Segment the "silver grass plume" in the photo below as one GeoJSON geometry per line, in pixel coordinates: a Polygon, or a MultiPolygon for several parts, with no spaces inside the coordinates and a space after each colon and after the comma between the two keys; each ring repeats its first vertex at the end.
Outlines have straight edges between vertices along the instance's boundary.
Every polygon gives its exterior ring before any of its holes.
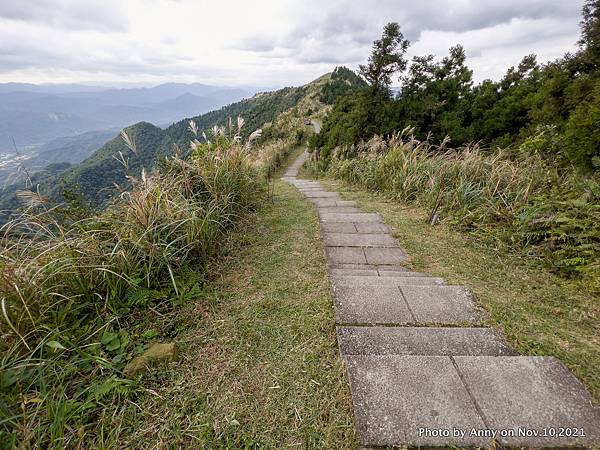
{"type": "Polygon", "coordinates": [[[18,200],[23,204],[28,207],[35,207],[47,203],[47,199],[40,194],[39,192],[35,192],[30,190],[19,190],[15,192],[15,194],[18,200]]]}
{"type": "Polygon", "coordinates": [[[123,129],[120,133],[121,136],[126,145],[133,153],[137,155],[137,147],[135,141],[135,139],[131,136],[123,129]]]}
{"type": "Polygon", "coordinates": [[[246,143],[245,148],[248,149],[251,147],[253,141],[260,138],[262,134],[262,129],[258,128],[260,129],[258,129],[251,133],[246,143]]]}
{"type": "Polygon", "coordinates": [[[188,125],[188,129],[196,136],[198,136],[198,129],[197,125],[193,120],[189,120],[188,125]]]}

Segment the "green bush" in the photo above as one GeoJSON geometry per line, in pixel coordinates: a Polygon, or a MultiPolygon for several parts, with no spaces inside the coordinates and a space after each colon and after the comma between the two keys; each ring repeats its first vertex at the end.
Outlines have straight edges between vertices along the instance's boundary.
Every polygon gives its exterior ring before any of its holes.
{"type": "Polygon", "coordinates": [[[578,105],[571,115],[567,123],[565,135],[568,143],[567,148],[567,154],[574,165],[586,168],[590,170],[596,169],[600,169],[600,81],[598,81],[589,100],[578,105]]]}

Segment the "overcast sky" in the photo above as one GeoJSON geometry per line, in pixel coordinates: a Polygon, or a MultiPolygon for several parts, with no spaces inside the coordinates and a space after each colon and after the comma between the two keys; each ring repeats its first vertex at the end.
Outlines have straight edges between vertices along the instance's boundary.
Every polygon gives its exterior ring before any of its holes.
{"type": "Polygon", "coordinates": [[[477,81],[487,78],[499,79],[509,66],[517,64],[525,54],[536,53],[540,61],[552,60],[576,48],[582,0],[296,0],[27,0],[0,0],[0,82],[93,82],[97,84],[141,83],[150,85],[168,81],[195,82],[223,85],[247,85],[276,87],[303,84],[342,64],[354,69],[368,57],[372,41],[380,36],[383,24],[395,20],[412,43],[408,55],[432,53],[442,57],[451,45],[460,43],[466,48],[469,64],[477,81]]]}

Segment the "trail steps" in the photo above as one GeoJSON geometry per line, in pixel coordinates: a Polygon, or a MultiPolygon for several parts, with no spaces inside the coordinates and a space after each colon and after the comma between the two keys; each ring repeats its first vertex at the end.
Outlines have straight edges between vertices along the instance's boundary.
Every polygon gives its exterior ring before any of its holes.
{"type": "Polygon", "coordinates": [[[339,348],[348,370],[358,437],[361,446],[467,446],[488,447],[496,443],[507,446],[540,447],[592,446],[600,444],[600,408],[596,407],[584,386],[560,361],[551,357],[519,356],[494,330],[480,326],[486,316],[466,287],[448,285],[444,279],[409,271],[401,265],[407,258],[379,214],[360,212],[355,202],[342,200],[338,192],[327,192],[318,182],[297,179],[298,171],[308,156],[305,152],[290,166],[283,179],[297,188],[316,207],[320,220],[328,272],[332,287],[339,348]]]}

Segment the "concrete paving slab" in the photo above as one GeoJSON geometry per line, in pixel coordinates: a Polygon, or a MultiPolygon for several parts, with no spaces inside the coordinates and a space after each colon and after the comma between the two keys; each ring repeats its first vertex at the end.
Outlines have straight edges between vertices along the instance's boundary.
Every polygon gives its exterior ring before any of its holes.
{"type": "Polygon", "coordinates": [[[312,202],[317,207],[331,206],[335,206],[338,201],[336,198],[309,198],[308,200],[312,202]]]}
{"type": "Polygon", "coordinates": [[[387,225],[383,223],[360,223],[356,225],[358,233],[391,233],[391,228],[387,225]]]}
{"type": "Polygon", "coordinates": [[[398,247],[396,242],[389,234],[375,234],[353,233],[324,233],[323,237],[324,245],[327,246],[340,246],[363,247],[398,247]]]}
{"type": "Polygon", "coordinates": [[[335,275],[331,277],[331,281],[334,285],[347,286],[398,286],[431,286],[446,285],[446,281],[442,278],[432,277],[381,277],[377,275],[373,276],[339,275],[335,275]]]}
{"type": "Polygon", "coordinates": [[[306,192],[302,193],[308,198],[332,198],[339,199],[339,194],[336,192],[331,192],[318,190],[316,191],[306,192]]]}
{"type": "Polygon", "coordinates": [[[356,201],[346,200],[341,200],[336,202],[336,206],[357,206],[357,205],[356,201]]]}
{"type": "Polygon", "coordinates": [[[361,248],[351,247],[325,247],[325,254],[326,258],[329,263],[337,264],[341,263],[342,264],[362,264],[367,263],[363,252],[361,248]]]}
{"type": "Polygon", "coordinates": [[[379,276],[384,277],[427,277],[431,276],[430,274],[421,272],[415,272],[409,271],[405,269],[402,271],[394,270],[390,270],[380,269],[378,272],[379,276]]]}
{"type": "Polygon", "coordinates": [[[464,357],[454,357],[457,368],[490,428],[496,430],[511,430],[516,435],[497,438],[504,445],[530,447],[550,446],[555,447],[600,445],[600,408],[593,406],[591,397],[581,382],[557,359],[549,357],[528,357],[522,356],[498,358],[494,357],[464,357]],[[561,429],[568,430],[568,435],[559,436],[550,434],[559,433],[561,429]],[[529,430],[530,436],[519,436],[519,430],[529,430]],[[574,430],[583,431],[585,436],[572,436],[574,430]]]}
{"type": "Polygon", "coordinates": [[[460,323],[477,324],[482,320],[483,315],[476,307],[472,297],[467,288],[460,286],[401,286],[401,290],[406,300],[418,323],[425,324],[431,324],[435,323],[444,324],[453,324],[460,323]]]}
{"type": "Polygon", "coordinates": [[[321,223],[321,228],[324,233],[356,233],[357,231],[355,225],[352,223],[336,222],[338,223],[321,223]]]}
{"type": "Polygon", "coordinates": [[[369,269],[329,269],[328,271],[331,276],[342,276],[346,275],[363,276],[378,276],[378,271],[375,269],[367,270],[369,269]]]}
{"type": "Polygon", "coordinates": [[[379,214],[373,213],[331,213],[327,214],[321,214],[321,222],[347,222],[351,223],[372,222],[380,222],[381,218],[379,214]]]}
{"type": "Polygon", "coordinates": [[[414,323],[414,319],[406,303],[400,294],[398,288],[383,286],[337,286],[333,284],[333,292],[336,323],[343,324],[403,324],[414,323]]]}
{"type": "Polygon", "coordinates": [[[386,264],[393,265],[400,264],[407,260],[407,256],[401,249],[397,248],[365,248],[365,253],[367,260],[368,264],[375,264],[382,265],[386,264]]]}
{"type": "Polygon", "coordinates": [[[334,213],[359,213],[362,211],[361,210],[355,207],[339,206],[327,206],[325,207],[318,207],[318,210],[317,208],[319,214],[334,213]]]}
{"type": "Polygon", "coordinates": [[[461,355],[468,356],[497,356],[516,355],[515,351],[510,348],[499,334],[490,328],[412,327],[372,327],[338,326],[337,331],[339,348],[342,355],[410,355],[443,356],[461,355]]]}
{"type": "Polygon", "coordinates": [[[378,265],[360,264],[328,263],[328,269],[357,269],[378,270],[391,271],[406,272],[409,270],[401,266],[387,265],[378,265]]]}
{"type": "Polygon", "coordinates": [[[471,437],[467,434],[463,437],[451,435],[454,429],[484,429],[485,425],[463,384],[450,358],[445,356],[374,356],[352,355],[346,357],[354,408],[359,443],[368,446],[399,446],[404,445],[427,446],[447,445],[488,447],[490,439],[471,437]],[[451,436],[439,436],[447,430],[451,436]]]}

